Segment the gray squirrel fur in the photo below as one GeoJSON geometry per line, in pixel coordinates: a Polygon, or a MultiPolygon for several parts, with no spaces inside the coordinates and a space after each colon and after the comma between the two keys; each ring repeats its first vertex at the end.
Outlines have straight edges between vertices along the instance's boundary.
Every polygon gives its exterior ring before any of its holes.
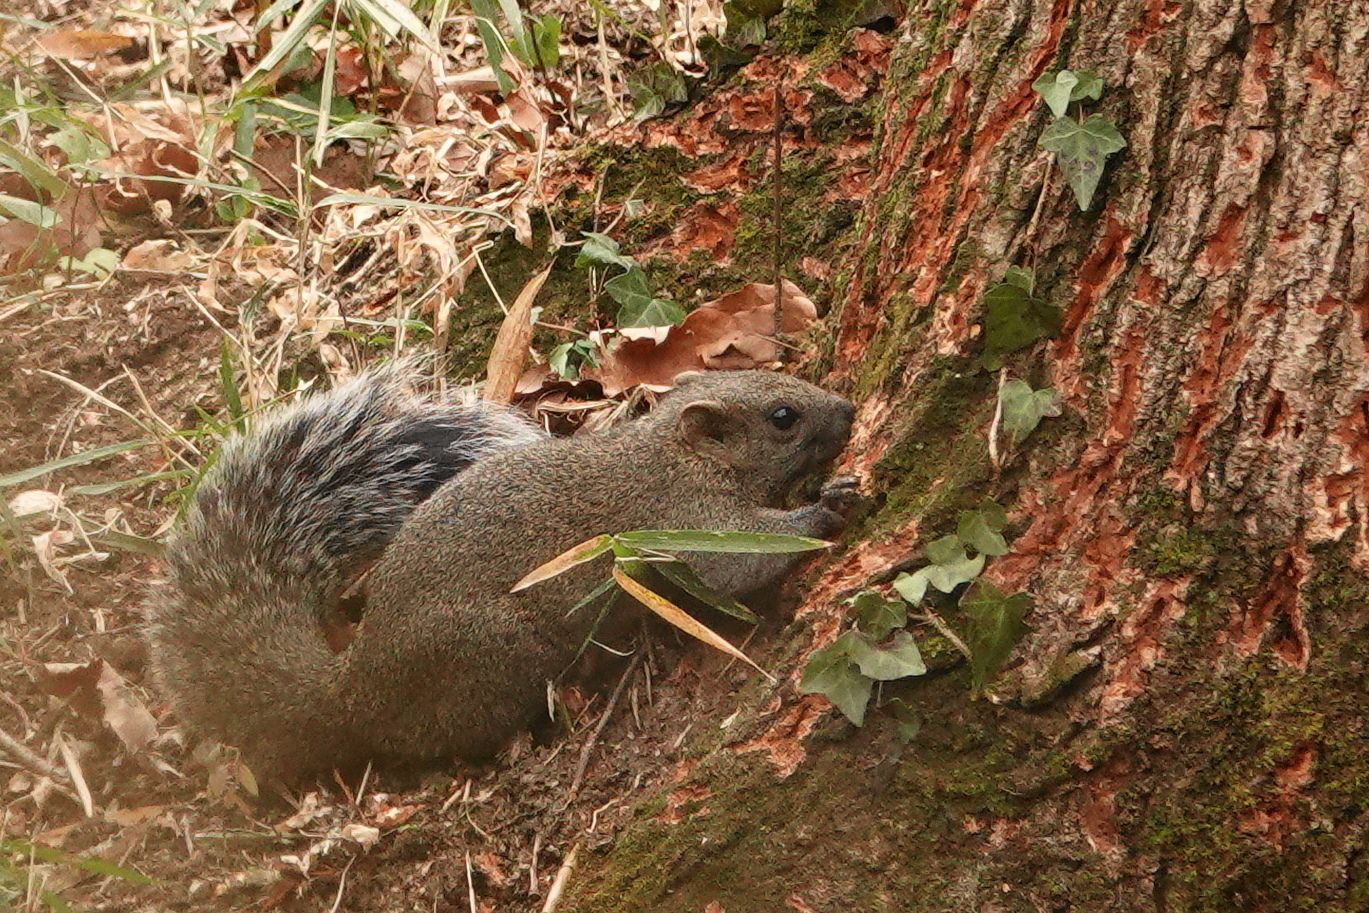
{"type": "MultiPolygon", "coordinates": [[[[829,482],[820,501],[789,511],[778,506],[799,480],[827,468],[847,443],[853,410],[847,400],[773,371],[711,372],[685,377],[647,416],[604,430],[556,440],[506,407],[442,402],[410,393],[403,368],[376,372],[282,410],[226,444],[167,548],[168,581],[150,602],[147,630],[152,668],[178,717],[193,730],[239,747],[255,773],[288,779],[377,758],[488,758],[545,711],[546,685],[567,667],[594,625],[596,611],[566,612],[606,578],[607,557],[513,595],[509,590],[527,571],[595,534],[643,528],[746,530],[826,537],[838,530],[856,496],[851,479],[829,482]],[[347,586],[371,563],[363,620],[352,643],[339,654],[328,648],[323,631],[347,586]],[[800,413],[792,427],[782,431],[770,418],[782,406],[800,413]]],[[[802,556],[693,553],[681,556],[713,587],[740,596],[774,583],[802,556]]],[[[604,623],[613,631],[646,611],[620,599],[604,623]]]]}

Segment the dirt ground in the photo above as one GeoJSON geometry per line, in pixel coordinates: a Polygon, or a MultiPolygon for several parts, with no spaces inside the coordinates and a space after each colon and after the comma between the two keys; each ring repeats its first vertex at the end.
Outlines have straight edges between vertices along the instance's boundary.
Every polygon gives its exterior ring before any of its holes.
{"type": "MultiPolygon", "coordinates": [[[[78,856],[112,861],[151,880],[143,885],[57,865],[47,885],[80,909],[122,911],[217,909],[334,910],[466,910],[473,901],[481,909],[538,909],[572,846],[584,854],[608,844],[635,804],[678,775],[686,760],[682,743],[690,729],[718,728],[735,708],[729,693],[749,676],[743,667],[658,629],[651,633],[645,663],[634,665],[602,732],[607,700],[627,661],[604,656],[604,691],[561,695],[577,716],[569,730],[523,739],[486,769],[439,764],[425,770],[373,770],[359,780],[318,784],[318,789],[254,799],[238,784],[223,784],[223,766],[186,746],[145,677],[145,651],[137,632],[145,594],[159,572],[155,558],[114,552],[63,567],[71,592],[41,574],[0,576],[5,689],[0,728],[34,746],[53,746],[60,737],[72,748],[97,812],[89,817],[69,790],[34,788],[34,773],[4,761],[0,778],[6,781],[5,829],[78,856]],[[44,666],[53,663],[88,663],[96,658],[114,667],[158,718],[158,737],[144,752],[128,753],[98,713],[82,715],[75,700],[54,696],[44,666]]],[[[60,374],[133,406],[132,375],[154,411],[173,425],[194,423],[193,403],[213,401],[218,381],[213,359],[218,331],[178,292],[119,284],[99,291],[99,302],[13,321],[0,344],[0,475],[39,464],[56,454],[127,441],[138,429],[50,375],[60,374]]],[[[57,473],[44,486],[92,485],[166,468],[155,448],[57,473]]],[[[99,501],[135,529],[152,530],[168,515],[165,486],[131,500],[114,493],[99,501]]],[[[777,625],[773,615],[755,634],[762,644],[777,625]]]]}

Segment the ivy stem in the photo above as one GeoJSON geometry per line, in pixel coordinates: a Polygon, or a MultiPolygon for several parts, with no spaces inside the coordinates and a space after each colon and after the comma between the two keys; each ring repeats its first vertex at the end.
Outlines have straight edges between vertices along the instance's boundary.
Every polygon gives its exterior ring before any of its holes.
{"type": "Polygon", "coordinates": [[[919,620],[931,623],[942,636],[946,637],[959,652],[970,662],[973,658],[971,652],[964,642],[949,626],[940,616],[930,609],[926,609],[924,613],[915,617],[919,620]]]}
{"type": "Polygon", "coordinates": [[[1002,367],[999,373],[995,411],[988,433],[988,449],[995,476],[1001,468],[1001,460],[998,445],[998,436],[1002,420],[1003,408],[1003,392],[1007,378],[1007,367],[1002,367]]]}

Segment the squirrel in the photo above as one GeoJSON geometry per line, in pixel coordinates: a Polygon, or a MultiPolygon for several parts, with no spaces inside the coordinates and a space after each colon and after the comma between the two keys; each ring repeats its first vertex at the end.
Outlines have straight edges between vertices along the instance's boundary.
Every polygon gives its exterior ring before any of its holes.
{"type": "MultiPolygon", "coordinates": [[[[488,759],[545,712],[545,689],[572,661],[596,625],[595,611],[570,611],[607,577],[605,556],[516,594],[511,589],[526,572],[594,535],[647,528],[736,530],[824,537],[839,531],[859,496],[850,477],[829,480],[817,501],[791,510],[780,506],[801,480],[828,469],[848,441],[854,410],[849,401],[796,378],[768,371],[690,372],[646,416],[574,437],[555,438],[508,406],[452,403],[410,392],[410,372],[392,366],[271,413],[250,433],[229,439],[196,491],[166,550],[167,583],[150,600],[146,630],[152,671],[178,717],[194,731],[238,747],[254,774],[288,780],[377,760],[488,759]],[[365,611],[351,644],[335,653],[324,636],[343,594],[367,568],[365,611]]],[[[680,557],[711,587],[738,597],[775,583],[799,559],[798,555],[689,553],[680,557]]],[[[637,615],[620,598],[601,623],[620,628],[637,615]]]]}

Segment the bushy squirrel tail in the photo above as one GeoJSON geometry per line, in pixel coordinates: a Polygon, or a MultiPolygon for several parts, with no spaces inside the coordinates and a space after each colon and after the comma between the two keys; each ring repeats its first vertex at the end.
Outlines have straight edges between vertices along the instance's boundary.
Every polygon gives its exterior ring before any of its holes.
{"type": "Polygon", "coordinates": [[[151,600],[147,630],[152,669],[180,719],[196,731],[240,747],[256,772],[273,776],[357,763],[366,749],[364,734],[351,732],[338,680],[339,660],[325,641],[325,624],[337,620],[342,592],[377,558],[418,503],[467,466],[489,453],[541,439],[544,432],[514,411],[489,404],[452,402],[411,393],[412,365],[379,370],[269,414],[249,432],[229,439],[199,486],[165,553],[169,580],[151,600]]]}

